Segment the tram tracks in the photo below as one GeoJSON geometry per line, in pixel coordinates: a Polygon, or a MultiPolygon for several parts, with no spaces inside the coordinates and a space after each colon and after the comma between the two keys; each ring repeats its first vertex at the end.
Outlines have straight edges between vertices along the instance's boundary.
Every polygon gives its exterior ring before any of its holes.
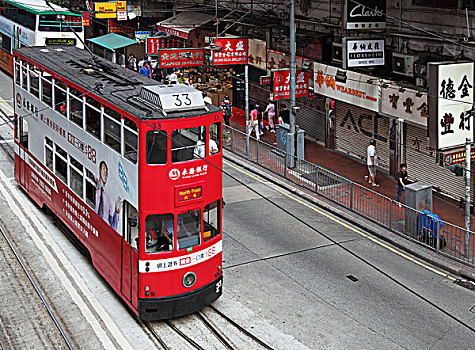
{"type": "Polygon", "coordinates": [[[231,350],[235,350],[244,348],[249,349],[260,349],[273,350],[273,348],[233,320],[215,307],[211,305],[204,309],[193,314],[180,319],[169,320],[153,323],[145,321],[141,322],[160,346],[165,350],[169,350],[179,348],[175,341],[165,340],[163,334],[170,330],[189,346],[191,349],[204,350],[212,348],[219,348],[215,345],[221,344],[224,349],[231,350]],[[210,332],[206,337],[197,339],[197,333],[191,334],[182,328],[185,321],[188,327],[199,328],[203,327],[210,332]],[[213,345],[207,342],[209,334],[219,342],[213,345]],[[157,329],[159,325],[161,326],[165,325],[168,327],[161,329],[162,336],[157,329]],[[231,333],[231,329],[236,330],[231,333]]]}

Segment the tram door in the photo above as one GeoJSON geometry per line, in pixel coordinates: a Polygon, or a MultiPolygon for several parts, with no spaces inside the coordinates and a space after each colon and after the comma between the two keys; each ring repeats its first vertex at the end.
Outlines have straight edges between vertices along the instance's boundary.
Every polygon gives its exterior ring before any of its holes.
{"type": "Polygon", "coordinates": [[[19,178],[20,184],[28,190],[28,184],[26,172],[26,162],[27,162],[25,150],[28,150],[28,122],[22,116],[18,120],[17,129],[18,127],[17,134],[18,132],[19,143],[21,147],[19,147],[19,153],[20,163],[18,168],[19,170],[19,178]]]}
{"type": "Polygon", "coordinates": [[[122,246],[122,267],[121,290],[122,293],[132,304],[136,309],[138,306],[137,300],[138,292],[138,245],[139,229],[138,225],[139,219],[137,210],[132,205],[126,201],[124,201],[123,206],[124,220],[122,246]]]}

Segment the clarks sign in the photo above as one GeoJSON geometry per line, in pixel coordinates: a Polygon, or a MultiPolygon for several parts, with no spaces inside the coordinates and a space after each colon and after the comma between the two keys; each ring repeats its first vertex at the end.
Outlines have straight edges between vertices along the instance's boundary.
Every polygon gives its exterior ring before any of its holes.
{"type": "Polygon", "coordinates": [[[386,0],[344,0],[344,25],[345,29],[380,29],[386,27],[386,0]]]}

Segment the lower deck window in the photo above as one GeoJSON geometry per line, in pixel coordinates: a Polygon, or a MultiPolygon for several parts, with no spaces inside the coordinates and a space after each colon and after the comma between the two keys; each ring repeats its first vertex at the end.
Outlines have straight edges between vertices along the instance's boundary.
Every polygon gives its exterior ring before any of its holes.
{"type": "Polygon", "coordinates": [[[220,215],[221,201],[219,200],[206,206],[204,210],[204,232],[203,237],[205,242],[214,237],[220,234],[220,215]]]}
{"type": "Polygon", "coordinates": [[[189,211],[178,215],[177,226],[177,233],[178,249],[184,249],[190,247],[195,246],[200,244],[201,228],[201,210],[191,210],[189,211]]]}
{"type": "Polygon", "coordinates": [[[172,214],[157,214],[147,216],[145,220],[145,229],[146,249],[145,249],[147,253],[153,253],[173,250],[174,228],[174,219],[172,214]]]}

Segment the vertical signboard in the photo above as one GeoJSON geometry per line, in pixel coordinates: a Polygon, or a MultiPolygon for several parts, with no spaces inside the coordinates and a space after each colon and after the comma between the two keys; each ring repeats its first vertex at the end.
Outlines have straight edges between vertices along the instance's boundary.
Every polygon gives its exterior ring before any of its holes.
{"type": "Polygon", "coordinates": [[[344,13],[343,17],[344,21],[343,24],[345,29],[381,29],[386,27],[386,0],[360,0],[356,1],[348,0],[344,0],[344,13]]]}
{"type": "Polygon", "coordinates": [[[127,20],[127,2],[125,1],[117,1],[116,4],[117,16],[117,20],[127,20]]]}
{"type": "MultiPolygon", "coordinates": [[[[290,69],[282,69],[280,70],[273,70],[271,77],[272,77],[271,82],[272,89],[271,98],[273,100],[290,99],[290,69]]],[[[296,71],[296,89],[295,98],[308,97],[308,72],[298,69],[296,71]]]]}
{"type": "Polygon", "coordinates": [[[474,82],[474,62],[463,63],[443,62],[441,63],[429,63],[430,87],[431,93],[429,97],[430,133],[430,139],[431,147],[438,149],[456,147],[465,144],[466,137],[473,137],[473,131],[471,111],[474,101],[473,96],[474,90],[473,86],[474,82]]]}
{"type": "Polygon", "coordinates": [[[214,38],[214,44],[216,48],[222,48],[219,50],[212,50],[212,65],[223,65],[248,64],[248,39],[240,37],[224,37],[222,38],[214,38]]]}

